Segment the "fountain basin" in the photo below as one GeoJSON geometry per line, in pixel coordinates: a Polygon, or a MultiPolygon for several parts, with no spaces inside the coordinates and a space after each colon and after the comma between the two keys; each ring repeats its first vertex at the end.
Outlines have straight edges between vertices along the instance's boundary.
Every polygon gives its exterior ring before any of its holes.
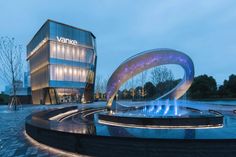
{"type": "Polygon", "coordinates": [[[167,106],[164,105],[160,106],[152,106],[132,107],[121,110],[116,111],[112,111],[102,112],[97,114],[99,124],[124,127],[141,128],[147,128],[151,129],[162,128],[167,129],[169,128],[176,129],[185,128],[183,129],[204,128],[215,128],[223,126],[223,115],[215,111],[201,111],[193,108],[185,107],[180,107],[176,108],[175,106],[167,106]],[[178,110],[178,113],[175,111],[178,110]]]}

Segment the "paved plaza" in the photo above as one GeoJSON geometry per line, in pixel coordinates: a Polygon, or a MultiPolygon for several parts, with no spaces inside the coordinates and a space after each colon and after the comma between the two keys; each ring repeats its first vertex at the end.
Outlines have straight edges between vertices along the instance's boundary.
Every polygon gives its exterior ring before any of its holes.
{"type": "MultiPolygon", "coordinates": [[[[41,106],[24,106],[19,109],[20,110],[14,111],[8,110],[7,106],[0,106],[0,122],[1,126],[0,133],[0,157],[38,157],[65,156],[71,156],[71,154],[67,154],[62,152],[57,152],[49,150],[51,148],[42,147],[38,147],[34,144],[31,143],[26,137],[24,133],[24,127],[25,117],[34,112],[50,108],[54,108],[59,106],[54,105],[48,106],[43,106],[39,105],[41,106]]],[[[60,105],[59,107],[64,107],[60,105]]]]}
{"type": "MultiPolygon", "coordinates": [[[[67,104],[68,105],[49,105],[51,106],[43,105],[34,105],[36,106],[28,105],[24,105],[17,110],[18,111],[9,110],[7,106],[0,106],[0,122],[1,126],[0,133],[0,157],[29,157],[33,156],[37,157],[60,156],[79,156],[73,154],[67,153],[60,151],[55,151],[48,147],[42,147],[41,145],[30,142],[25,135],[24,128],[25,122],[25,118],[32,113],[43,110],[53,108],[59,108],[67,106],[71,106],[67,104]]],[[[236,110],[236,102],[234,101],[229,103],[225,102],[214,102],[214,104],[206,104],[202,105],[196,104],[196,106],[190,106],[195,107],[202,110],[207,109],[214,109],[218,111],[222,112],[233,117],[229,118],[226,118],[225,124],[234,120],[234,113],[231,111],[236,110]],[[226,104],[225,106],[219,105],[219,103],[226,104]]],[[[98,102],[100,103],[94,103],[90,105],[94,106],[105,105],[105,103],[98,102]]],[[[122,102],[122,105],[126,103],[130,106],[130,102],[122,102]]],[[[235,126],[235,123],[232,123],[233,127],[235,126]]],[[[79,108],[84,106],[78,105],[79,108]]],[[[90,106],[89,104],[85,106],[90,106]]]]}

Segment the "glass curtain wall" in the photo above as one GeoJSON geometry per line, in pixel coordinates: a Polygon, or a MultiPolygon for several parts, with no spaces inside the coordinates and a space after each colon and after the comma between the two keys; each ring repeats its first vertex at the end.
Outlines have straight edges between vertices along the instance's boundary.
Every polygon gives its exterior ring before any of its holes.
{"type": "Polygon", "coordinates": [[[91,32],[60,23],[52,20],[48,20],[40,29],[33,38],[27,46],[27,58],[30,64],[30,72],[32,92],[33,102],[37,104],[38,103],[49,103],[55,103],[58,96],[61,102],[78,101],[83,97],[85,101],[93,101],[94,83],[96,71],[96,47],[95,36],[91,32]],[[75,44],[71,44],[70,39],[76,42],[75,44]],[[59,39],[63,39],[62,41],[59,39]]]}

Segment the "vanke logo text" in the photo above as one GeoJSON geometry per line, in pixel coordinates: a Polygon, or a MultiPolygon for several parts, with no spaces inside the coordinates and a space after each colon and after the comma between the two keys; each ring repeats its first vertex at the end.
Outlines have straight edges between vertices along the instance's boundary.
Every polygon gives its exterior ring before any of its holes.
{"type": "Polygon", "coordinates": [[[76,40],[72,40],[68,38],[60,37],[56,36],[58,37],[56,37],[58,42],[67,43],[68,44],[77,45],[77,41],[76,40]]]}

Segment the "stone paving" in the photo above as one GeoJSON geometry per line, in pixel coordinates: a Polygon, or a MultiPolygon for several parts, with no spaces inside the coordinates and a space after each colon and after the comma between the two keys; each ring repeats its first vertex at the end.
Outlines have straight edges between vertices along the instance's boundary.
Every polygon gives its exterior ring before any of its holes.
{"type": "MultiPolygon", "coordinates": [[[[0,157],[49,157],[54,156],[56,157],[61,156],[72,156],[71,154],[67,154],[60,152],[51,151],[51,149],[46,147],[39,147],[36,145],[31,143],[26,137],[24,133],[24,127],[25,117],[32,113],[37,111],[55,107],[59,107],[54,105],[48,106],[29,106],[23,105],[20,109],[16,111],[12,111],[7,108],[7,106],[0,106],[0,157]]],[[[60,107],[62,107],[61,104],[60,107]]]]}
{"type": "MultiPolygon", "coordinates": [[[[77,155],[60,152],[56,152],[51,150],[51,148],[47,147],[40,147],[36,144],[32,144],[26,137],[24,133],[24,129],[25,119],[31,113],[46,109],[53,108],[63,107],[66,105],[49,105],[51,106],[39,105],[35,106],[31,105],[23,105],[19,110],[15,111],[9,110],[7,106],[0,105],[0,157],[46,157],[53,156],[51,157],[74,156],[80,156],[82,155],[77,155]]],[[[231,111],[236,109],[236,105],[232,106],[228,106],[227,108],[231,111]]],[[[68,104],[65,106],[69,106],[68,104]]],[[[216,108],[216,106],[213,107],[216,108]]]]}

